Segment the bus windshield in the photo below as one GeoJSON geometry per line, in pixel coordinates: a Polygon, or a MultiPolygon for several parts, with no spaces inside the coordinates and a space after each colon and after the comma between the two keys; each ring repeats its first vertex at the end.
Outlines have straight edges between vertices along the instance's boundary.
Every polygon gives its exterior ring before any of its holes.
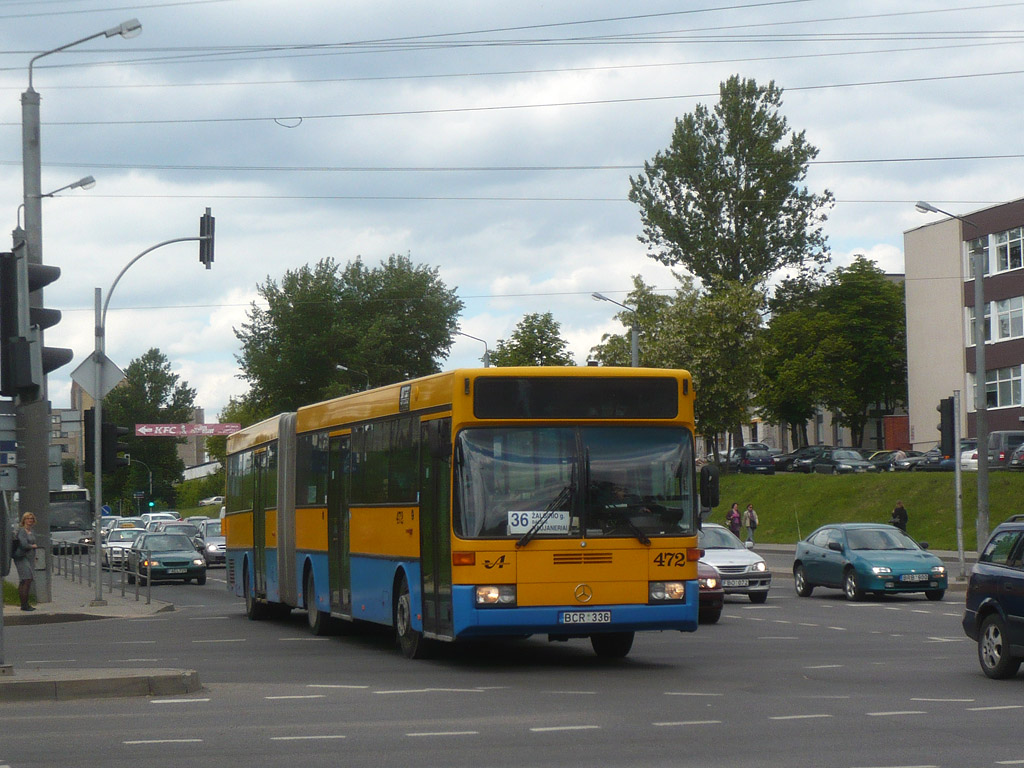
{"type": "Polygon", "coordinates": [[[92,524],[93,513],[89,501],[64,501],[62,502],[51,502],[49,509],[50,522],[49,527],[51,531],[66,531],[89,530],[92,524]]]}
{"type": "Polygon", "coordinates": [[[679,427],[595,427],[514,427],[466,429],[458,435],[455,454],[454,531],[461,538],[515,538],[523,542],[536,537],[632,537],[643,541],[650,536],[676,536],[692,533],[694,509],[692,435],[679,427]]]}

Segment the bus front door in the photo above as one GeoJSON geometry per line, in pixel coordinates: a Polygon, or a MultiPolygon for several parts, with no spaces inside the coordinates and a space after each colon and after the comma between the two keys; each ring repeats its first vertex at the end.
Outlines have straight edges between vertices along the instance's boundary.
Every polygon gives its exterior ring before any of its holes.
{"type": "Polygon", "coordinates": [[[327,503],[329,581],[331,610],[347,616],[351,616],[351,593],[349,547],[349,513],[346,484],[350,437],[346,435],[339,437],[332,437],[330,443],[327,503]]]}
{"type": "Polygon", "coordinates": [[[268,469],[268,453],[264,449],[255,455],[255,482],[253,498],[253,595],[265,599],[267,592],[266,565],[266,492],[268,485],[267,473],[268,469]]]}
{"type": "Polygon", "coordinates": [[[452,611],[452,586],[450,501],[451,448],[450,419],[438,419],[421,423],[420,496],[421,569],[423,610],[422,617],[424,634],[444,639],[454,639],[452,611]]]}

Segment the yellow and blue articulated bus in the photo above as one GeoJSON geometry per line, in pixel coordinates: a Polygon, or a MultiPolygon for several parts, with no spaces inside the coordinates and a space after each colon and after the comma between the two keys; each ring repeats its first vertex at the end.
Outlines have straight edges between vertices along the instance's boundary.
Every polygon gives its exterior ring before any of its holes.
{"type": "Polygon", "coordinates": [[[694,392],[690,374],[680,370],[582,367],[578,368],[496,368],[456,370],[310,405],[252,426],[228,437],[226,525],[228,587],[244,598],[250,619],[304,608],[313,633],[322,634],[333,620],[366,621],[392,626],[404,655],[417,658],[434,641],[545,634],[554,639],[589,638],[597,655],[619,658],[629,653],[636,630],[697,630],[698,499],[694,455],[694,392]]]}

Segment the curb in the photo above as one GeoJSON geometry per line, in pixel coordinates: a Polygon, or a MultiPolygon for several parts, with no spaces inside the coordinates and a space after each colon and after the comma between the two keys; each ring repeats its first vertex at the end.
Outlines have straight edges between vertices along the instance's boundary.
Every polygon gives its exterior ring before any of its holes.
{"type": "Polygon", "coordinates": [[[35,701],[64,701],[72,699],[178,695],[197,692],[202,689],[197,670],[167,669],[150,669],[128,670],[115,668],[109,669],[56,670],[18,672],[0,677],[0,703],[35,701]]]}

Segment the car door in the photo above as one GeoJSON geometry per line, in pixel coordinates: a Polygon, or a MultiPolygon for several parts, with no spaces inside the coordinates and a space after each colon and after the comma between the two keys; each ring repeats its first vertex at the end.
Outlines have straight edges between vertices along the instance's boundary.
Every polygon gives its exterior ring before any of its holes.
{"type": "Polygon", "coordinates": [[[1001,594],[1007,621],[1007,628],[1011,643],[1018,646],[1024,646],[1024,535],[1019,535],[1015,550],[1008,561],[1007,566],[1007,572],[1002,580],[1001,594]]]}
{"type": "Polygon", "coordinates": [[[825,554],[822,559],[820,583],[832,586],[838,586],[842,585],[843,573],[847,560],[846,551],[846,538],[844,532],[838,529],[831,529],[825,549],[825,554]]]}
{"type": "Polygon", "coordinates": [[[827,544],[831,529],[826,528],[814,533],[807,541],[806,556],[803,561],[806,579],[809,584],[823,584],[824,580],[825,562],[827,555],[827,544]]]}

